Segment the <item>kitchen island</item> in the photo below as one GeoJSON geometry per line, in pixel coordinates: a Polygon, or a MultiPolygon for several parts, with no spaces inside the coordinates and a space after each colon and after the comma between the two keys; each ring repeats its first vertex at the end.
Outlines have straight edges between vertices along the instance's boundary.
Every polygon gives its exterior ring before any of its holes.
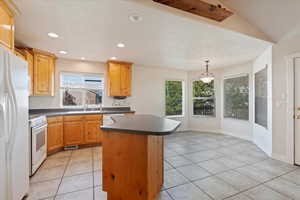
{"type": "Polygon", "coordinates": [[[133,116],[113,117],[114,124],[101,126],[103,133],[103,153],[102,157],[103,163],[103,190],[107,192],[107,200],[156,200],[160,192],[163,185],[163,178],[164,136],[172,133],[179,127],[181,123],[177,121],[162,118],[150,115],[131,115],[133,116]]]}

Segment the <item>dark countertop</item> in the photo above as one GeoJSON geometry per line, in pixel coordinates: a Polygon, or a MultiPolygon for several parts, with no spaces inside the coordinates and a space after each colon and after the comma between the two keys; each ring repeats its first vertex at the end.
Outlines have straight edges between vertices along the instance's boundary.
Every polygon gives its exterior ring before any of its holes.
{"type": "Polygon", "coordinates": [[[43,116],[50,117],[62,116],[73,115],[84,115],[103,114],[119,114],[132,113],[136,113],[129,107],[103,107],[102,110],[88,109],[87,110],[81,109],[66,109],[62,108],[54,109],[33,109],[29,110],[29,119],[33,119],[45,115],[43,116]]]}
{"type": "Polygon", "coordinates": [[[174,132],[181,124],[181,122],[169,119],[167,119],[151,115],[133,115],[131,116],[116,116],[112,117],[113,122],[115,123],[109,125],[105,125],[101,126],[102,131],[103,130],[110,131],[110,130],[115,131],[119,131],[125,133],[130,133],[148,135],[157,135],[159,136],[168,135],[174,132]]]}

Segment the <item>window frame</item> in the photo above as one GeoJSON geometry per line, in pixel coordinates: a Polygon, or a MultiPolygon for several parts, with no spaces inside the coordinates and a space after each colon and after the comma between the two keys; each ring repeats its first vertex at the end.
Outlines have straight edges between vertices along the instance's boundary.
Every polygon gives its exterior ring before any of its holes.
{"type": "MultiPolygon", "coordinates": [[[[71,74],[86,75],[90,75],[95,76],[93,75],[98,75],[103,78],[103,82],[102,105],[105,103],[103,103],[104,97],[106,93],[105,82],[106,84],[106,78],[104,73],[92,73],[78,72],[64,71],[60,71],[59,74],[59,85],[58,90],[59,88],[60,102],[60,107],[63,108],[84,108],[85,106],[85,104],[83,103],[83,105],[79,105],[75,106],[71,105],[72,106],[67,106],[63,105],[63,92],[64,87],[61,86],[62,79],[61,81],[61,79],[63,74],[71,74]]],[[[90,104],[89,103],[88,108],[96,108],[99,106],[95,104],[90,104]]],[[[86,92],[84,92],[83,97],[83,101],[84,103],[85,102],[86,92]]],[[[70,88],[73,89],[83,90],[86,88],[77,88],[73,87],[75,88],[70,88]]]]}
{"type": "Polygon", "coordinates": [[[198,81],[202,81],[198,79],[192,79],[191,82],[190,91],[191,89],[191,113],[193,114],[191,114],[193,118],[216,118],[217,116],[217,108],[216,104],[217,106],[216,99],[216,89],[215,85],[216,79],[212,80],[214,81],[213,90],[214,94],[212,98],[206,97],[194,97],[193,90],[193,88],[194,82],[198,81]],[[194,100],[195,100],[199,99],[197,100],[206,99],[213,99],[214,101],[215,108],[214,115],[198,115],[194,114],[194,100]]]}
{"type": "Polygon", "coordinates": [[[251,84],[250,73],[238,73],[240,74],[228,75],[227,75],[223,77],[222,92],[223,93],[222,96],[223,100],[222,101],[223,110],[222,108],[222,118],[225,120],[232,120],[239,121],[250,122],[250,99],[251,101],[250,92],[250,88],[251,84]],[[225,81],[226,79],[230,79],[242,77],[245,77],[248,76],[248,120],[244,119],[239,119],[230,117],[226,117],[224,116],[225,112],[225,81]]]}
{"type": "Polygon", "coordinates": [[[185,116],[185,80],[181,79],[165,79],[164,82],[164,116],[167,118],[184,118],[185,116]],[[166,115],[166,88],[167,90],[166,86],[166,82],[168,81],[180,81],[182,85],[182,114],[180,115],[166,115]]]}

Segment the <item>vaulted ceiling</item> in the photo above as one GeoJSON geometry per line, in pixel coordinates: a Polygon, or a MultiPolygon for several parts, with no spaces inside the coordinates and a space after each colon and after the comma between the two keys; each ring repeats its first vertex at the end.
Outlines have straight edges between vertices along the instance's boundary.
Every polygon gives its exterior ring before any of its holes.
{"type": "Polygon", "coordinates": [[[250,22],[267,35],[274,41],[277,42],[294,29],[295,27],[300,25],[299,19],[300,19],[300,0],[221,0],[221,2],[232,9],[236,13],[250,22]]]}
{"type": "MultiPolygon", "coordinates": [[[[16,35],[17,43],[23,45],[41,49],[55,53],[59,57],[77,59],[84,56],[87,60],[104,62],[114,55],[120,60],[130,61],[140,65],[176,68],[180,69],[191,70],[201,69],[206,58],[210,59],[213,67],[222,67],[249,61],[255,58],[271,44],[268,35],[276,38],[283,33],[265,34],[245,19],[252,17],[242,12],[221,23],[216,22],[162,6],[149,0],[34,0],[14,0],[21,12],[16,19],[16,35]],[[132,15],[143,17],[141,22],[133,22],[128,19],[132,15]],[[60,37],[56,39],[50,38],[46,35],[50,32],[57,33],[60,37]],[[125,44],[125,48],[117,48],[116,45],[121,42],[125,44]],[[68,51],[66,55],[58,54],[60,50],[68,51]]],[[[234,9],[238,8],[231,5],[234,0],[225,0],[223,1],[234,9]]],[[[250,0],[235,0],[248,3],[250,0]]],[[[211,2],[220,3],[216,0],[206,0],[211,2]]],[[[265,0],[251,0],[255,2],[261,2],[265,0]]]]}

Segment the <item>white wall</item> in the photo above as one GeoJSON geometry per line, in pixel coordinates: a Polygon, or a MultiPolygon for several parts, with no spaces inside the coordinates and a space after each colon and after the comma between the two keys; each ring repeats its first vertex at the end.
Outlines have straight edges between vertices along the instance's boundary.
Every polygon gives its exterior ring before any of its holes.
{"type": "MultiPolygon", "coordinates": [[[[215,76],[215,84],[216,106],[216,117],[211,117],[193,116],[193,112],[192,107],[193,103],[192,98],[189,99],[189,126],[191,130],[205,131],[212,132],[222,133],[230,135],[248,140],[252,140],[252,130],[253,122],[252,118],[253,114],[253,102],[252,98],[253,94],[252,77],[252,63],[251,62],[229,67],[227,67],[222,69],[212,70],[215,76]],[[240,120],[232,119],[224,119],[223,116],[223,83],[224,77],[240,75],[242,74],[249,74],[249,85],[250,89],[249,96],[249,121],[240,120]]],[[[192,84],[193,80],[198,79],[201,73],[202,72],[193,72],[188,73],[189,81],[189,97],[193,97],[192,96],[192,84]]]]}
{"type": "MultiPolygon", "coordinates": [[[[187,72],[179,70],[157,68],[133,65],[132,86],[132,96],[127,99],[128,102],[132,108],[138,114],[151,114],[159,116],[165,116],[165,80],[169,79],[176,80],[183,80],[187,84],[187,72]]],[[[59,88],[60,82],[59,78],[61,72],[95,73],[103,74],[105,78],[107,77],[106,64],[98,62],[91,62],[62,59],[58,59],[56,64],[55,81],[55,97],[30,97],[30,109],[45,108],[58,108],[61,106],[60,99],[60,92],[59,88]]],[[[104,106],[112,106],[114,99],[106,95],[108,94],[106,90],[103,100],[104,106]]],[[[174,118],[183,122],[180,130],[186,130],[188,127],[188,116],[187,114],[182,118],[174,118]]],[[[187,102],[185,105],[185,111],[187,108],[187,102]]],[[[185,90],[187,93],[187,86],[185,90]]]]}
{"type": "MultiPolygon", "coordinates": [[[[253,128],[253,142],[265,152],[270,156],[272,155],[272,47],[270,47],[260,56],[254,61],[253,66],[253,77],[256,72],[257,72],[263,69],[267,66],[268,66],[267,72],[268,86],[268,129],[259,125],[254,123],[253,128]]],[[[253,123],[255,119],[255,111],[254,113],[255,108],[253,106],[253,123]]],[[[253,83],[253,91],[255,95],[254,80],[253,83]]],[[[255,96],[254,94],[253,96],[253,102],[255,102],[255,96]]]]}
{"type": "Polygon", "coordinates": [[[288,143],[287,120],[288,115],[287,100],[286,96],[287,94],[287,84],[288,80],[286,56],[297,53],[300,53],[300,26],[295,28],[295,30],[282,39],[276,44],[273,47],[273,103],[273,157],[277,159],[292,163],[293,158],[291,157],[291,153],[292,149],[288,143]]]}

